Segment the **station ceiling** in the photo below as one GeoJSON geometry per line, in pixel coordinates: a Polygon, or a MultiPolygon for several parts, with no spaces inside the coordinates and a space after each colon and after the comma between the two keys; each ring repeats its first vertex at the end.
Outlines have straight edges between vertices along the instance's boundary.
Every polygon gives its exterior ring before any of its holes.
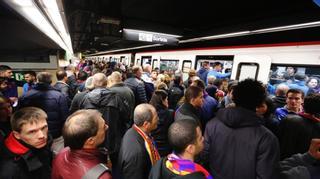
{"type": "MultiPolygon", "coordinates": [[[[182,36],[179,40],[184,40],[199,37],[250,30],[253,30],[316,21],[320,21],[320,8],[311,0],[244,0],[240,1],[232,0],[226,0],[222,1],[212,0],[183,1],[179,0],[96,0],[92,1],[86,0],[64,0],[66,14],[73,45],[74,51],[83,51],[89,53],[100,51],[108,51],[139,46],[148,45],[146,42],[129,41],[122,38],[121,30],[125,28],[179,35],[182,36]]],[[[296,31],[287,36],[290,38],[297,38],[301,39],[301,34],[296,31]]],[[[228,41],[222,39],[214,42],[220,44],[228,41]]],[[[201,43],[197,42],[182,46],[190,46],[201,43]]],[[[318,28],[314,29],[310,31],[319,32],[318,28]]],[[[281,33],[277,36],[284,36],[287,34],[281,33]]],[[[245,37],[249,39],[257,36],[245,37]]],[[[173,48],[171,47],[160,47],[163,48],[173,48]]]]}
{"type": "MultiPolygon", "coordinates": [[[[315,4],[312,0],[244,0],[240,1],[232,0],[226,0],[222,1],[214,0],[199,0],[193,1],[171,0],[64,0],[63,5],[72,41],[74,52],[95,53],[99,51],[109,51],[147,45],[151,44],[145,42],[125,40],[122,33],[122,29],[132,29],[178,35],[182,37],[178,40],[186,40],[194,38],[235,32],[244,31],[249,31],[266,28],[310,22],[316,21],[320,21],[320,7],[315,4]]],[[[34,27],[2,4],[0,5],[0,37],[2,41],[0,48],[0,53],[44,50],[49,49],[60,49],[57,45],[34,27]]],[[[319,26],[312,28],[258,35],[252,35],[240,37],[180,44],[178,47],[197,47],[215,45],[237,45],[243,43],[264,43],[298,41],[311,41],[320,40],[319,34],[320,30],[319,26]]],[[[159,48],[178,48],[170,46],[162,46],[159,48]]]]}

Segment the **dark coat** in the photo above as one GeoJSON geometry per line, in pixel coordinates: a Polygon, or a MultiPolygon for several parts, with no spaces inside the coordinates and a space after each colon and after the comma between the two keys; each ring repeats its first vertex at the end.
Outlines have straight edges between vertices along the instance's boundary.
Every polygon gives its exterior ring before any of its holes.
{"type": "Polygon", "coordinates": [[[201,124],[200,113],[200,109],[198,109],[194,107],[189,103],[184,103],[176,110],[175,115],[175,120],[188,119],[196,121],[200,126],[201,124]]]}
{"type": "MultiPolygon", "coordinates": [[[[106,164],[107,160],[107,156],[102,154],[98,149],[93,149],[83,150],[85,149],[77,150],[70,150],[69,148],[65,148],[60,152],[59,153],[55,158],[52,165],[52,172],[51,179],[71,178],[75,178],[74,179],[83,177],[91,168],[95,167],[98,163],[106,164]]],[[[107,171],[100,175],[99,179],[110,179],[112,178],[109,172],[107,171]]]]}
{"type": "Polygon", "coordinates": [[[316,179],[320,178],[320,160],[318,160],[314,158],[308,153],[300,154],[301,153],[293,155],[289,158],[287,158],[280,163],[281,169],[281,179],[316,179]]]}
{"type": "MultiPolygon", "coordinates": [[[[130,119],[133,119],[133,115],[135,102],[135,98],[134,94],[130,88],[128,87],[123,83],[118,83],[109,88],[112,91],[116,93],[120,96],[127,102],[129,107],[130,107],[129,112],[130,110],[130,119]]],[[[131,123],[129,127],[130,129],[131,125],[131,123]]]]}
{"type": "Polygon", "coordinates": [[[281,121],[280,126],[280,139],[281,159],[283,159],[289,157],[294,154],[299,153],[304,153],[308,151],[311,139],[316,138],[320,138],[320,122],[317,122],[309,118],[299,115],[289,115],[281,121]]]}
{"type": "Polygon", "coordinates": [[[169,87],[168,94],[168,100],[169,108],[175,110],[177,106],[177,104],[179,101],[184,95],[184,88],[181,86],[174,84],[173,85],[170,89],[169,87]]]}
{"type": "Polygon", "coordinates": [[[85,95],[90,91],[82,91],[84,92],[77,93],[74,97],[71,103],[70,110],[69,108],[70,114],[71,114],[80,109],[81,109],[81,106],[85,97],[85,95]]]}
{"type": "Polygon", "coordinates": [[[144,82],[139,79],[135,77],[131,77],[124,81],[124,84],[130,88],[133,92],[135,97],[135,106],[136,106],[142,103],[146,103],[148,102],[147,100],[144,82]]]}
{"type": "Polygon", "coordinates": [[[74,95],[73,93],[72,95],[71,89],[69,85],[60,81],[58,81],[53,87],[59,91],[63,94],[64,94],[67,100],[68,104],[68,106],[70,106],[72,99],[74,95]]]}
{"type": "Polygon", "coordinates": [[[104,119],[109,127],[106,133],[106,146],[110,154],[116,153],[120,150],[121,140],[127,129],[127,120],[130,112],[121,112],[124,111],[122,108],[126,108],[123,104],[122,98],[114,92],[108,89],[104,88],[98,88],[93,90],[86,94],[84,101],[81,108],[86,109],[96,109],[101,112],[104,119]]]}
{"type": "Polygon", "coordinates": [[[216,179],[232,179],[236,178],[251,179],[261,178],[262,179],[274,179],[278,178],[279,170],[279,146],[277,138],[267,129],[260,124],[258,116],[252,111],[239,107],[233,107],[220,110],[215,118],[207,123],[205,134],[205,147],[202,156],[203,160],[209,160],[210,172],[216,179]]]}
{"type": "Polygon", "coordinates": [[[145,147],[145,142],[143,138],[134,130],[136,129],[130,128],[126,133],[123,138],[119,154],[119,158],[118,163],[122,179],[144,179],[148,178],[149,172],[151,169],[152,165],[149,156],[145,147]]]}
{"type": "Polygon", "coordinates": [[[152,131],[151,135],[153,138],[156,144],[160,156],[165,156],[172,152],[171,149],[171,148],[168,142],[168,130],[170,126],[174,121],[174,111],[172,110],[160,108],[160,110],[158,107],[157,112],[159,118],[158,125],[156,130],[152,131]]]}
{"type": "Polygon", "coordinates": [[[196,172],[186,175],[181,176],[173,173],[166,167],[165,163],[167,160],[166,156],[165,158],[162,158],[153,166],[149,176],[149,179],[206,179],[206,177],[200,172],[196,172]]]}
{"type": "Polygon", "coordinates": [[[26,144],[21,142],[14,138],[10,137],[11,138],[7,138],[5,144],[0,144],[0,179],[7,179],[11,178],[18,179],[46,179],[50,178],[51,170],[51,166],[52,154],[48,146],[41,149],[36,149],[31,147],[26,144]],[[8,145],[8,143],[15,143],[19,145],[8,145]],[[15,151],[23,152],[23,154],[19,154],[15,151]]]}
{"type": "Polygon", "coordinates": [[[45,111],[48,117],[47,121],[48,123],[49,132],[53,137],[54,138],[60,137],[61,135],[62,128],[66,119],[68,115],[68,108],[67,101],[64,95],[51,86],[47,84],[42,84],[38,83],[34,88],[29,91],[20,98],[19,99],[19,108],[34,106],[32,107],[38,107],[45,111]]]}
{"type": "Polygon", "coordinates": [[[285,106],[286,104],[286,96],[276,96],[272,98],[272,99],[274,106],[275,110],[277,108],[281,108],[285,106]]]}

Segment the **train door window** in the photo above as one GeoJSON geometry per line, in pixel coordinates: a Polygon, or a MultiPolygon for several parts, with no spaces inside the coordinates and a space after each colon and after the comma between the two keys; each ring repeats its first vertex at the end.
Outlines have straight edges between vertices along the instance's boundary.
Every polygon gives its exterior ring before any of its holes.
{"type": "Polygon", "coordinates": [[[139,59],[136,60],[136,65],[140,65],[141,64],[141,60],[139,59]]]}
{"type": "Polygon", "coordinates": [[[259,70],[259,64],[257,63],[240,63],[239,62],[237,70],[238,69],[236,77],[236,80],[241,81],[248,78],[251,78],[256,80],[258,76],[259,70]]]}
{"type": "Polygon", "coordinates": [[[183,73],[187,73],[191,70],[192,66],[192,64],[191,60],[184,60],[182,66],[182,71],[183,73]]]}
{"type": "Polygon", "coordinates": [[[306,94],[311,92],[315,92],[319,93],[320,91],[320,67],[319,65],[313,66],[300,65],[278,64],[272,64],[271,67],[269,75],[268,90],[269,93],[274,94],[276,87],[280,84],[284,84],[288,86],[290,87],[288,88],[298,88],[304,91],[305,93],[306,94]]]}
{"type": "Polygon", "coordinates": [[[152,56],[142,56],[141,59],[141,66],[145,65],[146,64],[150,64],[151,65],[152,56]]]}
{"type": "Polygon", "coordinates": [[[153,59],[152,64],[152,69],[157,68],[155,67],[159,67],[158,59],[153,59]]]}
{"type": "Polygon", "coordinates": [[[120,59],[120,63],[124,63],[125,59],[125,56],[121,56],[120,59]]]}
{"type": "Polygon", "coordinates": [[[174,74],[174,73],[179,67],[179,60],[173,59],[160,59],[160,72],[165,71],[170,72],[168,73],[174,74]]]}
{"type": "Polygon", "coordinates": [[[210,66],[211,70],[212,69],[215,62],[220,62],[222,64],[223,68],[221,72],[224,73],[231,71],[232,69],[234,57],[233,55],[197,55],[196,58],[195,69],[198,70],[201,68],[203,62],[205,61],[209,62],[210,66]]]}

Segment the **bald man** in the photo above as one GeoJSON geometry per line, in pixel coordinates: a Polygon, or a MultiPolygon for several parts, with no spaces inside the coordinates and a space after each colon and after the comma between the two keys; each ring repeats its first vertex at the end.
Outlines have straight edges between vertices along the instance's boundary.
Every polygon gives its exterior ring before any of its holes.
{"type": "Polygon", "coordinates": [[[127,103],[130,108],[129,110],[130,112],[130,120],[127,126],[128,126],[129,129],[132,125],[133,114],[135,102],[135,98],[134,94],[130,88],[125,85],[122,81],[122,76],[120,72],[116,71],[115,70],[108,78],[108,85],[110,85],[110,90],[116,93],[120,96],[123,97],[124,101],[127,103]]]}
{"type": "Polygon", "coordinates": [[[149,172],[151,168],[156,162],[160,157],[152,139],[150,136],[151,131],[155,130],[157,128],[158,120],[158,116],[156,110],[152,105],[148,104],[140,104],[135,108],[134,113],[134,124],[131,129],[128,130],[123,138],[120,150],[119,157],[119,162],[118,162],[121,175],[121,178],[126,179],[132,178],[139,179],[148,178],[149,172]]]}
{"type": "Polygon", "coordinates": [[[277,108],[284,107],[286,104],[286,94],[289,89],[289,87],[285,84],[279,84],[276,89],[275,93],[275,97],[272,98],[272,99],[275,109],[277,108]]]}
{"type": "Polygon", "coordinates": [[[93,82],[94,89],[86,94],[81,105],[81,109],[96,109],[102,113],[102,116],[109,128],[107,132],[106,139],[104,143],[105,147],[108,149],[114,172],[116,165],[119,151],[122,138],[128,128],[128,122],[130,118],[130,113],[129,109],[130,109],[128,105],[122,97],[117,94],[106,87],[107,83],[107,77],[102,73],[98,73],[93,75],[92,84],[93,82]]]}

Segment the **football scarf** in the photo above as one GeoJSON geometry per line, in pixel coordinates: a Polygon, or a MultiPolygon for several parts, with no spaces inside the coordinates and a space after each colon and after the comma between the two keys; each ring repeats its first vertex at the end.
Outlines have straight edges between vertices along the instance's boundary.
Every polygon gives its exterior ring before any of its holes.
{"type": "Polygon", "coordinates": [[[179,158],[176,154],[172,153],[168,155],[168,159],[166,162],[166,167],[172,172],[178,175],[185,175],[196,172],[201,172],[205,175],[206,179],[213,179],[213,178],[206,169],[205,169],[200,165],[189,160],[179,158]]]}
{"type": "Polygon", "coordinates": [[[150,161],[151,159],[151,164],[154,165],[160,158],[160,156],[151,137],[150,137],[147,135],[139,128],[135,125],[133,125],[133,129],[137,131],[140,136],[144,139],[145,143],[145,147],[149,155],[150,161]]]}

